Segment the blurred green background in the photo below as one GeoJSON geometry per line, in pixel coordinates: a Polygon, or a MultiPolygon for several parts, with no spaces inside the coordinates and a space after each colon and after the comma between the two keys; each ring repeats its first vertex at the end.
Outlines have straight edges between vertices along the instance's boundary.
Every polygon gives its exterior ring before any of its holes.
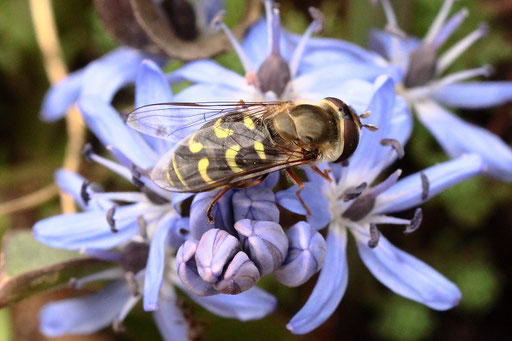
{"type": "MultiPolygon", "coordinates": [[[[430,264],[455,282],[461,289],[463,297],[458,307],[446,312],[437,312],[395,295],[373,278],[359,259],[354,245],[349,244],[349,282],[346,294],[336,313],[322,326],[312,333],[304,336],[293,336],[284,328],[287,322],[306,300],[315,282],[314,278],[298,290],[285,288],[268,279],[261,281],[264,287],[278,296],[279,308],[274,314],[260,321],[245,323],[217,318],[197,307],[195,313],[209,340],[255,340],[268,339],[291,340],[343,339],[348,340],[484,340],[509,338],[509,325],[512,318],[512,209],[512,186],[481,176],[450,189],[424,205],[424,220],[419,230],[407,237],[394,227],[381,226],[381,231],[395,244],[430,264]]],[[[0,203],[31,193],[51,183],[54,169],[61,166],[66,142],[65,125],[63,121],[52,124],[43,123],[38,116],[42,98],[49,85],[35,38],[27,0],[2,0],[0,6],[0,203]]],[[[454,65],[453,70],[478,66],[488,63],[495,65],[496,71],[492,79],[512,80],[512,0],[465,0],[456,2],[454,11],[463,6],[470,8],[470,16],[450,41],[456,41],[470,32],[482,21],[487,21],[492,29],[490,35],[478,43],[454,65]]],[[[323,35],[346,39],[364,45],[370,27],[382,27],[384,22],[380,8],[372,8],[369,0],[281,1],[282,25],[301,34],[309,22],[307,7],[312,5],[321,8],[326,17],[326,26],[323,35]]],[[[115,47],[115,43],[103,29],[95,13],[91,0],[53,0],[53,6],[66,63],[70,71],[79,68],[115,47]]],[[[65,290],[37,296],[0,311],[0,340],[45,340],[37,331],[37,309],[46,300],[69,296],[72,292],[65,290]]],[[[397,164],[407,175],[446,158],[426,129],[417,124],[411,141],[406,147],[406,158],[397,164]]],[[[423,36],[441,5],[442,0],[394,0],[393,4],[402,27],[408,32],[423,36]]],[[[159,340],[151,315],[135,309],[126,320],[127,333],[118,336],[108,329],[90,337],[61,338],[68,340],[159,340]]],[[[459,112],[464,118],[489,129],[510,144],[512,140],[512,103],[490,110],[459,112]]],[[[38,219],[59,213],[59,203],[56,197],[41,205],[0,217],[0,230],[30,228],[38,219]]],[[[108,186],[117,186],[117,179],[102,168],[88,163],[82,163],[81,173],[108,186]]],[[[230,68],[240,71],[242,67],[233,52],[217,57],[218,61],[230,68]]],[[[116,97],[117,103],[130,98],[134,91],[129,88],[116,97]]],[[[88,134],[87,140],[94,142],[94,137],[88,134]]],[[[410,218],[412,210],[402,215],[410,218]]]]}

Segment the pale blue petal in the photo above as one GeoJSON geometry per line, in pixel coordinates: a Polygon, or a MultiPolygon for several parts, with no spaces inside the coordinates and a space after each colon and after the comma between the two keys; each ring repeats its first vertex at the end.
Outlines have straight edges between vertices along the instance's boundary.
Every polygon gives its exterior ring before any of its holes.
{"type": "Polygon", "coordinates": [[[152,151],[140,135],[126,125],[120,117],[116,110],[109,104],[95,97],[81,97],[79,101],[79,107],[83,114],[85,122],[105,146],[113,146],[119,150],[134,163],[140,167],[147,168],[152,167],[156,161],[157,157],[152,151]]]}
{"type": "Polygon", "coordinates": [[[86,67],[83,82],[82,90],[80,96],[91,96],[96,97],[108,103],[111,102],[118,90],[130,83],[134,83],[139,65],[148,56],[134,49],[125,47],[121,47],[91,63],[86,67]]]}
{"type": "MultiPolygon", "coordinates": [[[[112,232],[106,218],[106,212],[98,211],[95,210],[78,213],[60,215],[44,219],[36,223],[33,228],[34,232],[34,237],[39,241],[51,247],[73,250],[79,250],[84,248],[99,249],[109,249],[119,245],[129,240],[139,233],[139,228],[136,220],[123,220],[116,222],[117,233],[112,232]]],[[[118,208],[115,212],[123,214],[126,210],[130,210],[132,205],[126,205],[118,208]]]]}
{"type": "Polygon", "coordinates": [[[166,341],[187,341],[191,339],[188,332],[188,323],[181,309],[176,304],[176,299],[160,299],[159,305],[159,309],[153,312],[154,319],[162,337],[166,341]]]}
{"type": "Polygon", "coordinates": [[[427,177],[429,186],[428,195],[426,199],[422,199],[423,191],[421,177],[419,173],[411,175],[399,181],[389,189],[378,196],[375,205],[375,212],[380,213],[388,213],[402,211],[417,206],[446,189],[483,171],[484,167],[481,157],[475,154],[471,154],[462,156],[453,160],[436,165],[426,169],[422,172],[427,177]]]}
{"type": "Polygon", "coordinates": [[[345,228],[337,227],[330,228],[326,240],[327,245],[324,264],[312,293],[304,306],[290,321],[286,327],[294,334],[305,334],[315,329],[328,319],[335,311],[345,292],[348,280],[348,267],[346,253],[347,234],[345,228]]]}
{"type": "Polygon", "coordinates": [[[83,83],[84,69],[72,73],[52,87],[50,89],[46,94],[43,101],[41,112],[41,118],[43,121],[52,122],[64,117],[69,107],[75,103],[78,98],[83,83]]]}
{"type": "Polygon", "coordinates": [[[174,78],[179,77],[195,83],[200,83],[217,84],[220,86],[225,86],[237,88],[244,88],[246,84],[245,78],[237,73],[223,67],[214,61],[208,60],[197,60],[199,61],[190,62],[168,76],[174,78]]]}
{"type": "Polygon", "coordinates": [[[72,196],[73,200],[83,209],[88,206],[84,202],[81,195],[82,186],[85,180],[83,177],[78,174],[65,169],[58,169],[54,175],[54,179],[58,187],[64,192],[72,196]]]}
{"type": "Polygon", "coordinates": [[[482,128],[466,122],[451,113],[433,101],[428,100],[419,102],[414,105],[420,120],[432,133],[443,148],[452,158],[467,153],[475,153],[480,155],[483,159],[487,167],[486,172],[499,179],[506,181],[512,181],[512,150],[497,136],[482,128]]]}
{"type": "Polygon", "coordinates": [[[277,304],[275,297],[261,289],[256,287],[255,287],[236,295],[226,295],[222,294],[213,296],[198,296],[189,294],[190,298],[209,311],[221,317],[237,319],[243,321],[253,320],[262,318],[271,313],[275,308],[277,304]]]}
{"type": "Polygon", "coordinates": [[[358,232],[354,234],[356,238],[359,253],[362,260],[374,276],[382,283],[394,292],[400,295],[423,304],[433,309],[440,310],[447,310],[457,305],[461,297],[461,293],[455,285],[431,267],[409,254],[395,247],[384,237],[380,236],[378,246],[373,248],[368,247],[369,234],[365,235],[358,232]]]}
{"type": "Polygon", "coordinates": [[[405,73],[408,62],[408,58],[411,52],[419,47],[421,43],[421,40],[415,37],[409,37],[403,38],[399,37],[395,34],[386,31],[373,29],[370,33],[369,40],[369,49],[378,53],[388,60],[395,60],[398,55],[402,57],[401,64],[399,65],[405,73]]]}
{"type": "Polygon", "coordinates": [[[117,282],[111,284],[104,289],[96,293],[76,298],[49,303],[44,306],[40,312],[40,331],[47,337],[57,337],[72,334],[91,334],[111,324],[121,311],[124,305],[132,295],[125,282],[117,282]]]}
{"type": "Polygon", "coordinates": [[[251,101],[257,94],[257,90],[253,87],[245,89],[240,89],[227,86],[222,86],[214,84],[197,84],[189,87],[178,93],[175,97],[175,101],[180,102],[190,102],[213,101],[230,101],[237,102],[241,100],[246,100],[251,101]]]}
{"type": "MultiPolygon", "coordinates": [[[[136,77],[135,100],[135,107],[139,107],[152,104],[161,103],[173,102],[173,95],[170,87],[166,79],[159,66],[151,60],[147,59],[141,63],[136,77]]],[[[162,155],[173,147],[173,143],[166,140],[152,137],[153,136],[143,135],[145,139],[157,152],[157,154],[162,155]]]]}
{"type": "Polygon", "coordinates": [[[452,84],[440,87],[433,92],[432,97],[441,103],[450,107],[476,109],[485,108],[500,105],[512,101],[512,81],[497,82],[471,82],[452,84]]]}
{"type": "MultiPolygon", "coordinates": [[[[316,183],[308,182],[304,184],[304,188],[301,193],[301,196],[311,212],[311,216],[306,217],[308,223],[314,228],[318,230],[323,228],[331,221],[331,217],[329,201],[322,195],[321,188],[316,183]]],[[[276,199],[279,204],[288,210],[295,213],[307,216],[306,210],[299,200],[296,194],[299,187],[297,186],[293,186],[285,190],[276,193],[276,199]]]]}
{"type": "Polygon", "coordinates": [[[152,237],[149,252],[145,273],[143,302],[144,310],[149,311],[153,311],[159,309],[159,295],[162,284],[166,257],[166,248],[168,241],[168,236],[171,229],[177,218],[176,214],[168,214],[159,221],[156,227],[156,230],[152,237]]]}

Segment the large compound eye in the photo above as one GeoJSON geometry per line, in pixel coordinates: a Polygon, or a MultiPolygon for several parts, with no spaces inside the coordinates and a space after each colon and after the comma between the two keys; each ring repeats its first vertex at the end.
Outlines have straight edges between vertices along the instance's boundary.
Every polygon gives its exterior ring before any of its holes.
{"type": "Polygon", "coordinates": [[[344,122],[344,144],[343,151],[339,158],[335,161],[336,163],[341,162],[349,158],[355,151],[358,145],[359,141],[359,130],[357,126],[354,121],[347,119],[344,122]]]}

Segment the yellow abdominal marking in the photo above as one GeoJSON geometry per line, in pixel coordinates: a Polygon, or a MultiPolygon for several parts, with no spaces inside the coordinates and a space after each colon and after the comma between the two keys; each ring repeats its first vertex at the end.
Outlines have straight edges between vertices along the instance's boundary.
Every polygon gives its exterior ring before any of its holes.
{"type": "Polygon", "coordinates": [[[217,120],[214,125],[214,131],[218,139],[219,138],[226,138],[230,136],[234,133],[233,130],[221,127],[220,125],[222,120],[222,117],[218,119],[217,120]]]}
{"type": "Polygon", "coordinates": [[[195,134],[193,134],[190,138],[188,142],[188,144],[190,152],[195,153],[197,153],[201,151],[204,145],[199,142],[194,141],[195,134]]]}
{"type": "Polygon", "coordinates": [[[209,163],[209,161],[207,157],[203,157],[198,163],[198,169],[201,176],[203,180],[207,183],[212,183],[213,181],[207,174],[207,170],[209,163]]]}
{"type": "Polygon", "coordinates": [[[240,150],[241,147],[239,145],[235,145],[227,149],[225,155],[226,161],[231,170],[236,173],[243,172],[243,170],[237,166],[235,159],[236,156],[240,150]]]}
{"type": "Polygon", "coordinates": [[[245,125],[248,129],[253,130],[255,127],[253,120],[248,116],[244,116],[243,120],[245,125]]]}
{"type": "Polygon", "coordinates": [[[262,159],[266,159],[266,155],[264,151],[264,147],[262,143],[259,141],[254,141],[254,148],[261,160],[262,159]]]}
{"type": "Polygon", "coordinates": [[[189,188],[188,187],[182,176],[179,171],[175,160],[175,155],[173,155],[172,159],[172,163],[174,171],[176,174],[176,175],[185,188],[189,188]]]}

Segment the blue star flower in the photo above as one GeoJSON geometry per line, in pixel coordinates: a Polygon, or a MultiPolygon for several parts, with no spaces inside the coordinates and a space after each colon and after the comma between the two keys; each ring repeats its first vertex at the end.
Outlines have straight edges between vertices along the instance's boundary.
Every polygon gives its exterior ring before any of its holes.
{"type": "Polygon", "coordinates": [[[469,80],[476,77],[490,75],[493,69],[488,65],[478,68],[461,71],[447,75],[443,75],[456,59],[478,40],[484,37],[488,31],[487,25],[482,24],[474,31],[441,54],[439,52],[443,45],[457,28],[461,25],[468,13],[465,8],[449,17],[449,13],[454,0],[445,0],[440,11],[423,39],[408,36],[399,28],[392,8],[388,0],[381,0],[388,22],[386,31],[375,30],[371,33],[370,42],[371,49],[379,52],[393,65],[399,67],[402,76],[399,80],[398,91],[415,111],[420,121],[429,129],[445,151],[453,158],[466,153],[476,153],[482,156],[487,165],[487,173],[501,180],[512,181],[512,150],[500,138],[486,130],[464,121],[443,106],[470,109],[485,108],[498,105],[512,100],[512,81],[503,81],[482,82],[469,80]]]}
{"type": "MultiPolygon", "coordinates": [[[[405,141],[412,124],[411,119],[403,100],[395,96],[395,87],[392,79],[380,77],[375,81],[375,92],[368,107],[372,114],[368,122],[380,126],[377,132],[363,132],[360,145],[347,165],[332,164],[322,165],[321,169],[329,169],[334,182],[330,183],[311,170],[305,169],[309,182],[305,183],[302,195],[312,214],[306,221],[316,229],[327,228],[325,260],[317,284],[305,305],[289,322],[288,327],[293,333],[302,334],[315,329],[333,313],[344,295],[348,278],[346,251],[347,231],[354,237],[361,258],[367,267],[378,280],[396,293],[426,305],[432,309],[443,310],[453,307],[460,299],[460,292],[456,286],[428,265],[394,246],[382,236],[377,228],[378,224],[406,225],[406,233],[415,230],[421,222],[421,210],[417,209],[412,220],[393,217],[388,214],[415,207],[448,187],[481,172],[484,168],[481,158],[477,154],[464,155],[453,160],[432,167],[398,181],[401,171],[396,171],[380,183],[372,185],[385,168],[404,152],[401,146],[405,141]]],[[[276,194],[279,204],[297,214],[306,215],[306,211],[296,196],[297,185],[276,194]]]]}
{"type": "MultiPolygon", "coordinates": [[[[56,172],[56,181],[61,188],[72,196],[83,211],[78,213],[47,218],[34,225],[35,238],[52,247],[79,250],[90,256],[111,261],[118,265],[112,269],[77,280],[78,287],[95,280],[108,280],[112,283],[101,291],[90,296],[48,304],[41,312],[41,331],[50,336],[69,334],[89,333],[112,323],[119,328],[123,319],[135,304],[143,297],[145,311],[154,311],[156,322],[165,338],[175,340],[177,335],[186,335],[187,330],[182,323],[183,315],[176,305],[175,286],[182,288],[192,299],[218,315],[244,320],[260,318],[272,311],[275,305],[275,299],[260,289],[254,288],[236,297],[221,295],[210,298],[201,298],[189,293],[178,278],[175,263],[175,254],[180,245],[190,238],[189,219],[180,215],[180,203],[191,194],[172,194],[157,187],[149,178],[146,170],[152,167],[160,157],[172,147],[172,143],[139,134],[127,126],[115,109],[103,98],[91,93],[85,95],[82,90],[78,105],[88,126],[111,153],[116,161],[97,155],[89,148],[84,152],[87,158],[108,168],[134,185],[136,189],[126,192],[104,192],[98,184],[90,183],[78,175],[64,170],[56,172]],[[70,309],[64,316],[62,311],[70,309]]],[[[146,60],[141,63],[136,74],[136,106],[173,100],[173,96],[166,79],[154,61],[146,60]]]]}

